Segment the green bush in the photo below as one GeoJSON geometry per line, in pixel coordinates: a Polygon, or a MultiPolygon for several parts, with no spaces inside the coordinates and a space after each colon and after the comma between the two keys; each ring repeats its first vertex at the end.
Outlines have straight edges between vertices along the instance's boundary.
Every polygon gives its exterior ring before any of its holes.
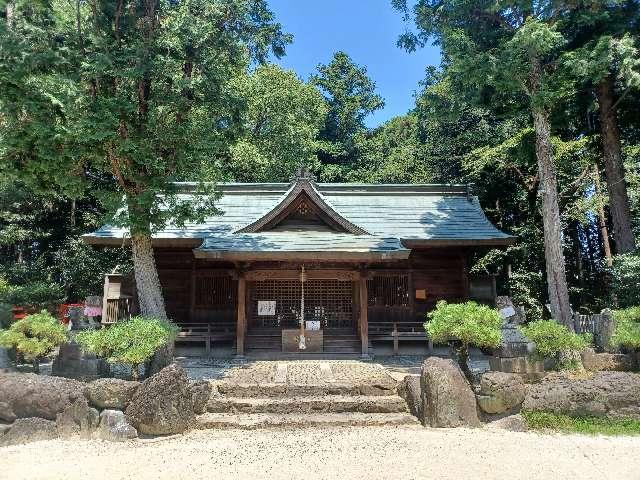
{"type": "Polygon", "coordinates": [[[134,378],[137,376],[139,366],[150,360],[158,350],[176,338],[178,331],[177,326],[166,320],[141,316],[137,316],[104,329],[80,332],[75,338],[84,350],[95,354],[106,359],[110,363],[123,363],[131,366],[134,378]]]}
{"type": "MultiPolygon", "coordinates": [[[[569,330],[566,326],[562,325],[554,320],[540,320],[528,324],[520,328],[522,334],[535,343],[535,352],[540,357],[555,358],[559,361],[561,355],[567,353],[578,353],[584,350],[590,345],[592,340],[590,334],[579,335],[569,330]]],[[[578,366],[573,364],[567,365],[563,365],[559,364],[560,367],[572,369],[578,366]]]]}
{"type": "Polygon", "coordinates": [[[611,293],[620,308],[624,308],[636,305],[640,305],[640,272],[640,252],[624,254],[615,256],[613,266],[611,269],[611,293]]]}
{"type": "Polygon", "coordinates": [[[458,361],[464,373],[469,377],[470,373],[468,366],[468,349],[470,345],[482,348],[491,348],[496,347],[501,343],[502,337],[501,329],[503,321],[500,311],[472,301],[456,304],[440,301],[436,304],[436,309],[428,314],[428,320],[425,324],[425,329],[434,343],[443,343],[457,339],[460,343],[458,350],[458,361]]]}
{"type": "Polygon", "coordinates": [[[10,285],[8,284],[0,285],[0,303],[10,304],[16,306],[33,306],[43,308],[61,303],[64,297],[63,289],[57,283],[35,282],[22,285],[10,285]]]}
{"type": "Polygon", "coordinates": [[[633,350],[640,349],[640,306],[636,306],[620,310],[614,311],[615,326],[615,330],[610,342],[616,346],[621,346],[633,350]]]}
{"type": "Polygon", "coordinates": [[[33,362],[36,370],[41,359],[50,355],[56,347],[67,341],[67,331],[64,325],[60,324],[51,314],[43,310],[42,312],[26,316],[25,318],[14,322],[8,329],[0,330],[0,346],[7,348],[15,348],[17,351],[26,361],[33,362]]]}

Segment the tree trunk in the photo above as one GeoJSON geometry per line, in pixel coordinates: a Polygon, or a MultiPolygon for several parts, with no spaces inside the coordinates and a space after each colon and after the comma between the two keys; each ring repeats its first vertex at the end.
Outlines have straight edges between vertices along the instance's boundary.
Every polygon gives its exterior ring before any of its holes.
{"type": "Polygon", "coordinates": [[[133,233],[131,237],[131,244],[136,285],[140,309],[142,315],[165,319],[167,318],[162,292],[154,257],[151,237],[149,234],[137,233],[133,233]]]}
{"type": "MultiPolygon", "coordinates": [[[[599,228],[602,240],[605,258],[607,266],[612,267],[613,261],[610,246],[608,230],[606,223],[606,218],[603,205],[599,201],[598,206],[598,214],[599,228]]],[[[600,178],[600,174],[597,163],[594,166],[594,182],[596,191],[595,192],[597,196],[601,191],[600,178]]]]}
{"type": "Polygon", "coordinates": [[[600,82],[597,89],[605,171],[610,201],[610,205],[615,243],[617,253],[627,253],[635,250],[635,241],[631,227],[631,220],[630,205],[628,196],[621,150],[620,132],[617,123],[617,112],[614,102],[614,79],[609,75],[600,82]]]}
{"type": "Polygon", "coordinates": [[[551,313],[554,319],[563,324],[573,331],[572,316],[568,292],[562,243],[562,232],[559,209],[556,173],[553,157],[549,119],[546,111],[539,107],[533,107],[533,115],[536,138],[536,152],[540,181],[540,191],[542,195],[542,210],[547,281],[551,313]]]}

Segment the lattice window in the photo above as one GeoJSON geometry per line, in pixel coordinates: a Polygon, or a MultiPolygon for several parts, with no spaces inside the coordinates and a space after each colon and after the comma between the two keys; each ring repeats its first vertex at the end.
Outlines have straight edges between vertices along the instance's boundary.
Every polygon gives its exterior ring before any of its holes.
{"type": "Polygon", "coordinates": [[[397,307],[409,307],[409,276],[406,274],[398,275],[383,275],[375,276],[367,280],[368,296],[368,306],[397,307]]]}
{"type": "Polygon", "coordinates": [[[196,278],[195,301],[196,307],[203,308],[211,308],[234,307],[236,303],[236,293],[235,283],[232,277],[228,276],[200,276],[196,278]]]}
{"type": "MultiPolygon", "coordinates": [[[[301,283],[297,280],[267,280],[251,282],[249,286],[250,295],[249,316],[250,326],[257,327],[294,328],[299,327],[301,296],[301,283]],[[258,301],[276,301],[276,312],[274,316],[258,316],[258,301]]],[[[316,320],[321,322],[322,328],[347,328],[354,326],[353,313],[353,284],[349,281],[327,280],[310,280],[305,283],[305,320],[316,320]]]]}

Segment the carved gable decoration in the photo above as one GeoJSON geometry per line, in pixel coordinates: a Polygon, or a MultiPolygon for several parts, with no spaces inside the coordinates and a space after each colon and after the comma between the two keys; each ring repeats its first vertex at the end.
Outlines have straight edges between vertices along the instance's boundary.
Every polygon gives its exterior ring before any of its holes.
{"type": "Polygon", "coordinates": [[[320,192],[315,188],[312,177],[306,175],[297,177],[290,189],[276,206],[264,215],[250,224],[238,230],[237,233],[253,233],[272,230],[293,230],[307,228],[313,230],[328,230],[345,233],[360,234],[358,235],[369,234],[365,230],[346,219],[327,203],[320,192]]]}

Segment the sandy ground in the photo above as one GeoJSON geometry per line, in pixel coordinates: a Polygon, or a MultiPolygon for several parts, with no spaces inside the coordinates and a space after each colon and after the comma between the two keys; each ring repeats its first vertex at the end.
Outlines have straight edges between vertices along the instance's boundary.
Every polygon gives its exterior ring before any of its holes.
{"type": "Polygon", "coordinates": [[[545,435],[499,431],[458,429],[444,430],[427,429],[417,427],[371,427],[353,428],[243,431],[239,430],[193,432],[183,436],[116,444],[94,441],[49,441],[20,446],[0,448],[0,478],[4,480],[75,479],[109,480],[126,479],[249,479],[253,480],[304,479],[436,479],[440,480],[489,479],[561,479],[566,480],[615,479],[640,480],[640,437],[593,437],[569,435],[545,435]]]}

